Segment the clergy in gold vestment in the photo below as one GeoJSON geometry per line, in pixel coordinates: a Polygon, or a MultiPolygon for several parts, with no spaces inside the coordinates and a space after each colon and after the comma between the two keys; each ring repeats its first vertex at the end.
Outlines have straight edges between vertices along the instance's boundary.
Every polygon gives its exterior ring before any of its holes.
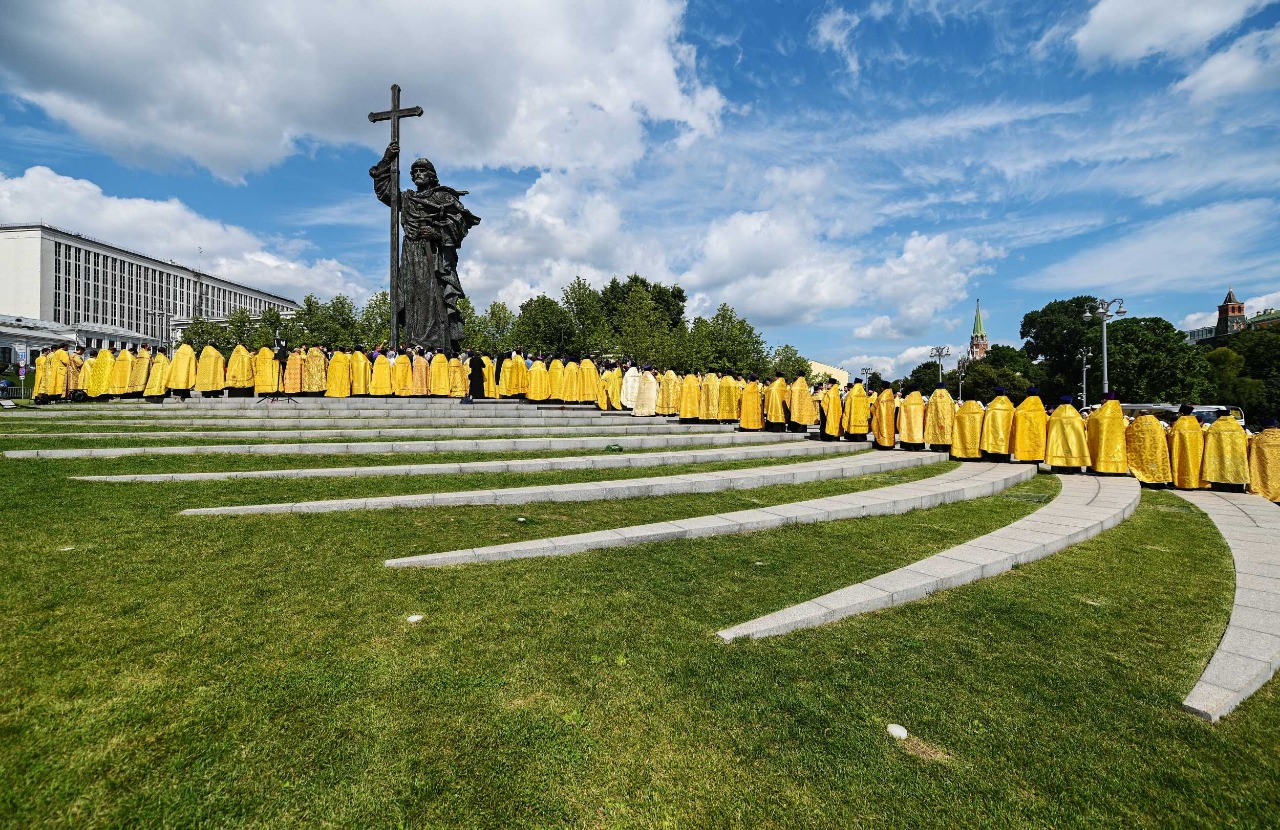
{"type": "Polygon", "coordinates": [[[499,380],[499,395],[502,397],[511,397],[516,395],[517,384],[518,380],[516,376],[514,367],[515,358],[507,354],[500,362],[500,369],[498,374],[499,380]]]}
{"type": "Polygon", "coordinates": [[[43,351],[35,357],[33,363],[35,371],[32,388],[32,397],[43,394],[43,389],[45,373],[45,365],[47,361],[48,355],[47,351],[43,351]]]}
{"type": "Polygon", "coordinates": [[[309,395],[318,395],[324,392],[327,384],[327,360],[323,351],[318,346],[313,346],[306,352],[303,373],[303,379],[302,392],[309,395]]]}
{"type": "Polygon", "coordinates": [[[985,414],[979,402],[971,399],[965,402],[956,410],[952,432],[951,457],[957,460],[981,460],[981,433],[985,414]]]}
{"type": "Polygon", "coordinates": [[[1088,466],[1090,461],[1084,423],[1079,413],[1071,403],[1071,396],[1063,396],[1048,423],[1045,451],[1045,462],[1056,468],[1075,469],[1088,466]]]}
{"type": "Polygon", "coordinates": [[[133,354],[127,349],[121,349],[116,357],[111,376],[109,392],[112,395],[122,395],[128,393],[133,361],[133,354]]]}
{"type": "Polygon", "coordinates": [[[903,449],[916,450],[923,450],[925,441],[924,435],[925,427],[925,404],[922,396],[918,389],[912,388],[902,400],[899,408],[898,421],[899,440],[903,449]]]}
{"type": "Polygon", "coordinates": [[[1180,416],[1167,433],[1168,437],[1172,484],[1179,489],[1199,489],[1207,486],[1201,475],[1204,451],[1204,433],[1201,423],[1193,414],[1194,408],[1189,405],[1183,405],[1180,410],[1180,416]]]}
{"type": "Polygon", "coordinates": [[[1211,484],[1240,486],[1249,484],[1248,435],[1228,410],[1220,410],[1219,416],[1204,434],[1204,450],[1201,475],[1203,480],[1211,484]]]}
{"type": "Polygon", "coordinates": [[[442,351],[438,351],[431,357],[430,370],[430,394],[434,396],[449,396],[451,384],[448,358],[442,351]]]}
{"type": "Polygon", "coordinates": [[[880,393],[875,400],[872,406],[872,431],[874,435],[874,445],[876,449],[887,450],[893,449],[896,444],[896,402],[891,385],[885,382],[880,393]]]}
{"type": "Polygon", "coordinates": [[[86,378],[82,373],[85,369],[86,361],[84,347],[78,345],[75,350],[69,354],[69,359],[67,381],[67,388],[69,392],[84,389],[86,378]]]}
{"type": "Polygon", "coordinates": [[[233,350],[226,367],[226,386],[231,389],[247,389],[254,386],[254,371],[255,361],[253,357],[243,345],[237,345],[233,350]]]}
{"type": "Polygon", "coordinates": [[[469,378],[462,365],[461,359],[457,356],[452,356],[449,361],[449,369],[450,387],[449,396],[460,399],[467,396],[468,392],[469,378]]]}
{"type": "Polygon", "coordinates": [[[1249,491],[1273,502],[1280,503],[1280,426],[1273,417],[1263,421],[1263,430],[1251,440],[1249,454],[1250,480],[1249,491]]]}
{"type": "Polygon", "coordinates": [[[405,397],[413,394],[413,371],[411,355],[407,351],[403,353],[393,353],[389,358],[392,364],[391,369],[392,395],[405,397]]]}
{"type": "Polygon", "coordinates": [[[861,381],[855,381],[846,395],[842,404],[842,430],[848,440],[863,441],[870,430],[870,413],[872,400],[867,394],[861,381]]]}
{"type": "Polygon", "coordinates": [[[270,348],[264,346],[257,351],[254,357],[254,392],[258,395],[277,394],[280,390],[280,365],[273,352],[270,348]]]}
{"type": "Polygon", "coordinates": [[[1045,455],[1048,417],[1037,387],[1033,386],[1028,388],[1027,396],[1015,409],[1011,425],[1009,443],[1012,455],[1020,462],[1041,462],[1045,460],[1045,455]]]}
{"type": "Polygon", "coordinates": [[[677,415],[679,411],[680,393],[682,386],[681,381],[674,371],[669,369],[662,376],[660,382],[658,414],[668,416],[677,415]]]}
{"type": "Polygon", "coordinates": [[[821,435],[823,440],[838,440],[841,434],[843,413],[839,387],[837,383],[831,381],[823,393],[821,399],[822,425],[821,435]]]}
{"type": "Polygon", "coordinates": [[[100,349],[96,353],[91,374],[86,383],[86,391],[89,397],[99,397],[109,393],[111,378],[115,362],[115,355],[109,347],[100,349]]]}
{"type": "Polygon", "coordinates": [[[597,397],[596,401],[598,409],[606,412],[609,408],[609,402],[608,389],[612,371],[606,363],[604,369],[600,376],[600,381],[597,390],[597,397]]]}
{"type": "Polygon", "coordinates": [[[713,421],[718,420],[719,406],[719,378],[715,372],[706,372],[701,376],[700,385],[699,420],[706,421],[713,421]]]}
{"type": "Polygon", "coordinates": [[[683,378],[678,412],[681,422],[689,423],[699,420],[702,408],[701,380],[696,374],[690,373],[683,378]]]}
{"type": "Polygon", "coordinates": [[[289,354],[284,369],[283,390],[284,394],[295,395],[301,393],[305,363],[306,359],[300,348],[296,348],[289,354]]]}
{"type": "Polygon", "coordinates": [[[387,397],[393,395],[394,390],[392,380],[392,368],[390,360],[387,354],[378,352],[372,364],[371,380],[369,390],[370,396],[381,397],[387,397]]]}
{"type": "Polygon", "coordinates": [[[147,346],[141,346],[135,356],[131,371],[129,385],[129,392],[141,394],[146,388],[152,356],[151,351],[147,346]]]}
{"type": "Polygon", "coordinates": [[[351,395],[351,357],[344,351],[336,350],[328,362],[325,397],[336,398],[345,398],[351,395]]]}
{"type": "Polygon", "coordinates": [[[763,394],[756,374],[750,374],[748,378],[746,385],[742,392],[740,402],[740,429],[747,431],[759,431],[764,427],[763,412],[763,394]]]}
{"type": "Polygon", "coordinates": [[[1126,449],[1126,457],[1130,473],[1143,484],[1166,485],[1171,481],[1171,473],[1168,442],[1165,428],[1155,416],[1149,413],[1141,414],[1127,427],[1125,435],[1126,449]]]}
{"type": "Polygon", "coordinates": [[[351,353],[351,395],[365,396],[370,394],[372,366],[362,347],[359,347],[351,353]]]}
{"type": "Polygon", "coordinates": [[[785,431],[788,418],[788,408],[790,400],[790,389],[783,376],[779,375],[765,388],[764,397],[764,418],[766,431],[785,431]]]}
{"type": "Polygon", "coordinates": [[[1123,475],[1129,473],[1129,463],[1127,457],[1126,434],[1126,420],[1120,404],[1114,393],[1107,392],[1102,405],[1089,418],[1086,425],[1091,467],[1098,474],[1123,475]]]}
{"type": "Polygon", "coordinates": [[[949,451],[952,440],[956,408],[954,401],[943,384],[939,383],[931,395],[926,409],[924,439],[932,451],[949,451]]]}
{"type": "Polygon", "coordinates": [[[430,363],[426,357],[424,349],[418,347],[411,355],[411,372],[412,376],[411,395],[416,396],[424,396],[429,395],[430,385],[430,363]]]}
{"type": "Polygon", "coordinates": [[[162,398],[168,394],[168,378],[170,367],[170,362],[164,347],[159,347],[149,369],[147,382],[144,388],[143,395],[148,398],[162,398]]]}
{"type": "Polygon", "coordinates": [[[632,416],[643,417],[656,415],[657,400],[659,389],[659,384],[651,366],[647,366],[641,371],[636,401],[632,411],[632,416]]]}
{"type": "Polygon", "coordinates": [[[530,382],[530,377],[531,361],[526,363],[526,356],[524,352],[517,352],[513,368],[517,381],[515,389],[515,394],[520,395],[527,395],[530,382]]]}
{"type": "Polygon", "coordinates": [[[607,385],[607,396],[610,409],[617,411],[623,409],[622,399],[625,380],[623,369],[619,366],[615,366],[607,385]]]}
{"type": "Polygon", "coordinates": [[[492,399],[498,399],[498,390],[496,378],[496,364],[489,354],[485,354],[479,357],[482,361],[483,367],[485,398],[492,399]]]}
{"type": "Polygon", "coordinates": [[[67,351],[64,347],[59,347],[48,355],[45,365],[44,394],[54,398],[61,398],[67,393],[68,368],[70,364],[70,358],[67,351]]]}
{"type": "Polygon", "coordinates": [[[579,366],[575,360],[571,359],[564,364],[561,394],[564,401],[569,403],[578,402],[581,396],[581,384],[579,374],[579,366]]]}
{"type": "Polygon", "coordinates": [[[550,396],[550,384],[547,370],[544,362],[540,358],[535,360],[529,371],[529,388],[526,396],[528,400],[537,401],[546,401],[550,396]]]}
{"type": "Polygon", "coordinates": [[[792,431],[806,431],[808,427],[817,423],[818,418],[806,376],[801,375],[790,385],[789,394],[788,418],[792,431]]]}
{"type": "Polygon", "coordinates": [[[560,401],[564,400],[563,395],[564,365],[560,358],[556,357],[551,362],[548,367],[549,397],[552,400],[560,401]]]}
{"type": "Polygon", "coordinates": [[[730,375],[726,374],[721,377],[718,392],[718,405],[716,419],[720,422],[735,422],[739,420],[738,403],[740,392],[735,379],[730,375]]]}
{"type": "Polygon", "coordinates": [[[599,373],[593,361],[589,357],[582,359],[579,365],[579,401],[595,403],[598,399],[599,373]]]}
{"type": "Polygon", "coordinates": [[[211,345],[206,345],[202,351],[197,366],[195,390],[202,393],[221,391],[225,389],[225,360],[221,353],[211,345]]]}
{"type": "Polygon", "coordinates": [[[190,390],[194,387],[196,378],[196,358],[194,350],[190,345],[183,344],[176,350],[170,363],[166,385],[171,390],[190,390]]]}
{"type": "Polygon", "coordinates": [[[994,390],[996,396],[988,406],[984,414],[983,428],[980,448],[985,453],[998,456],[1008,456],[1011,452],[1011,437],[1014,412],[1014,407],[1005,393],[1004,387],[998,386],[994,390]]]}

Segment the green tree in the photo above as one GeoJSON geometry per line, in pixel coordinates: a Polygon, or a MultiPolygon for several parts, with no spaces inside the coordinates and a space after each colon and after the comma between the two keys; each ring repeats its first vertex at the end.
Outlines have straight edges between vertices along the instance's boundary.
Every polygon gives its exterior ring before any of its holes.
{"type": "Polygon", "coordinates": [[[580,277],[576,278],[562,290],[562,305],[571,319],[573,328],[568,347],[570,352],[579,356],[609,351],[613,338],[613,329],[605,313],[604,301],[601,293],[580,277]]]}
{"type": "MultiPolygon", "coordinates": [[[[1082,317],[1095,298],[1087,296],[1078,296],[1068,300],[1054,300],[1038,311],[1028,312],[1023,318],[1019,334],[1025,341],[1022,350],[1029,360],[1038,362],[1042,397],[1054,400],[1062,394],[1078,395],[1080,371],[1079,356],[1082,349],[1091,342],[1090,335],[1100,329],[1097,319],[1087,323],[1082,317]]],[[[1100,348],[1094,348],[1095,354],[1100,354],[1100,348]]]]}
{"type": "Polygon", "coordinates": [[[198,355],[205,347],[210,345],[228,355],[233,347],[227,329],[223,324],[212,322],[198,316],[193,318],[189,324],[183,331],[181,340],[182,344],[190,345],[198,355]]]}
{"type": "Polygon", "coordinates": [[[618,323],[618,348],[622,355],[634,359],[640,364],[673,365],[679,363],[679,356],[673,353],[673,340],[668,318],[644,285],[635,284],[623,304],[618,323]]]}
{"type": "Polygon", "coordinates": [[[606,318],[614,323],[616,329],[620,329],[619,321],[634,288],[641,287],[648,293],[666,318],[668,330],[674,330],[684,326],[684,316],[687,299],[684,290],[677,285],[668,287],[656,282],[652,282],[636,274],[630,274],[624,282],[615,277],[600,290],[606,318]]]}
{"type": "Polygon", "coordinates": [[[940,363],[935,360],[930,360],[916,366],[905,379],[908,384],[913,383],[917,385],[921,391],[925,393],[935,388],[939,378],[940,363]]]}
{"type": "Polygon", "coordinates": [[[572,332],[572,320],[567,311],[553,299],[543,294],[528,300],[520,306],[520,310],[510,333],[516,348],[523,348],[546,355],[555,354],[564,354],[568,349],[572,332]]]}
{"type": "MultiPolygon", "coordinates": [[[[1108,355],[1110,387],[1122,400],[1130,402],[1170,402],[1203,400],[1212,395],[1211,369],[1205,357],[1205,351],[1185,342],[1185,336],[1166,320],[1156,317],[1120,319],[1108,325],[1108,355]]],[[[1093,364],[1100,383],[1101,345],[1099,331],[1093,364]]],[[[1095,399],[1091,389],[1090,399],[1095,399]]]]}
{"type": "Polygon", "coordinates": [[[790,382],[802,375],[807,376],[812,370],[809,360],[803,357],[796,348],[788,344],[784,344],[776,349],[771,356],[769,363],[769,376],[780,374],[790,382]]]}
{"type": "MultiPolygon", "coordinates": [[[[988,401],[995,397],[995,387],[1005,387],[1005,392],[1013,401],[1018,401],[1025,397],[1030,383],[1028,379],[1017,371],[991,364],[984,360],[970,362],[964,377],[964,398],[988,401]]],[[[1043,389],[1040,396],[1046,400],[1056,401],[1059,396],[1055,395],[1051,398],[1046,397],[1043,389]]],[[[949,382],[948,387],[953,394],[958,394],[958,386],[953,390],[949,382]]],[[[1060,394],[1073,394],[1070,390],[1060,394]]]]}
{"type": "Polygon", "coordinates": [[[484,353],[489,353],[496,356],[509,351],[514,347],[511,338],[516,317],[503,302],[494,301],[484,313],[476,316],[468,325],[464,346],[484,353]]]}
{"type": "Polygon", "coordinates": [[[1211,368],[1211,380],[1215,388],[1214,403],[1231,404],[1239,406],[1245,410],[1247,417],[1266,409],[1266,387],[1265,382],[1244,376],[1245,358],[1228,347],[1217,347],[1208,352],[1205,357],[1211,368]]]}
{"type": "Polygon", "coordinates": [[[371,295],[359,312],[359,343],[369,350],[390,339],[390,303],[388,293],[384,291],[379,291],[371,295]]]}
{"type": "Polygon", "coordinates": [[[236,344],[243,344],[247,347],[253,335],[255,325],[247,309],[242,307],[236,309],[229,314],[226,321],[226,327],[231,340],[236,344]]]}
{"type": "Polygon", "coordinates": [[[1280,331],[1268,329],[1253,329],[1239,332],[1225,339],[1231,349],[1244,358],[1244,368],[1241,376],[1263,383],[1263,395],[1256,411],[1246,407],[1246,415],[1251,423],[1256,423],[1267,417],[1280,417],[1280,331]]]}

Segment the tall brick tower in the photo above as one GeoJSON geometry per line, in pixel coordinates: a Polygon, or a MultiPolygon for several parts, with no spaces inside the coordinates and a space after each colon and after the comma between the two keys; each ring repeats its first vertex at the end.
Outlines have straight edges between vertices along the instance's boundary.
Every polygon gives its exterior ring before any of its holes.
{"type": "Polygon", "coordinates": [[[970,360],[978,360],[983,358],[987,353],[989,346],[980,307],[980,301],[976,301],[975,319],[970,341],[969,356],[970,360]]]}
{"type": "Polygon", "coordinates": [[[1215,336],[1221,336],[1242,330],[1246,326],[1245,305],[1238,300],[1230,286],[1228,292],[1222,304],[1218,306],[1218,318],[1215,332],[1215,336]]]}

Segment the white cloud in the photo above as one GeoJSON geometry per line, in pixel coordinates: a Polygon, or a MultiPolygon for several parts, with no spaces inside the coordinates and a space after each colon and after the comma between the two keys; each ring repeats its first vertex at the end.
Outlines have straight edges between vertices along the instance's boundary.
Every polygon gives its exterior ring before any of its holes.
{"type": "Polygon", "coordinates": [[[1000,102],[959,108],[946,112],[904,119],[860,139],[860,143],[872,149],[900,151],[902,147],[931,145],[1011,126],[1020,122],[1028,122],[1061,115],[1078,115],[1088,112],[1091,105],[1088,97],[1069,101],[1025,104],[1011,104],[1000,102]]]}
{"type": "Polygon", "coordinates": [[[853,43],[853,34],[860,22],[860,18],[857,14],[849,12],[838,6],[831,6],[818,20],[811,35],[812,42],[819,51],[833,51],[842,58],[850,75],[857,79],[860,71],[859,61],[857,51],[853,43]]]}
{"type": "Polygon", "coordinates": [[[1135,62],[1149,56],[1164,54],[1176,57],[1183,57],[1196,53],[1214,38],[1232,29],[1247,17],[1275,0],[1100,0],[1090,12],[1085,23],[1072,37],[1080,58],[1088,65],[1108,61],[1119,63],[1135,62]]]}
{"type": "Polygon", "coordinates": [[[1175,89],[1187,92],[1193,102],[1199,104],[1228,96],[1260,91],[1280,87],[1280,26],[1268,30],[1253,32],[1238,39],[1227,49],[1212,56],[1190,75],[1175,85],[1175,89]]]}
{"type": "MultiPolygon", "coordinates": [[[[920,364],[934,360],[930,355],[932,345],[913,345],[892,356],[859,354],[851,355],[839,361],[838,365],[860,375],[863,368],[869,366],[887,379],[895,379],[905,375],[920,364]]],[[[954,368],[958,357],[967,350],[967,346],[963,347],[952,344],[946,344],[952,354],[942,360],[944,371],[954,368]]]]}
{"type": "Polygon", "coordinates": [[[1196,312],[1185,316],[1177,325],[1178,329],[1183,331],[1210,326],[1215,324],[1218,316],[1216,312],[1196,312]]]}
{"type": "Polygon", "coordinates": [[[886,315],[879,315],[867,323],[853,327],[853,336],[862,339],[897,339],[902,336],[893,325],[892,319],[886,315]]]}
{"type": "Polygon", "coordinates": [[[425,5],[411,0],[387,0],[318,6],[305,0],[191,0],[187,2],[106,0],[88,5],[78,0],[52,0],[7,8],[0,32],[0,79],[8,89],[125,161],[153,165],[156,159],[190,159],[228,180],[271,167],[310,141],[383,147],[388,137],[387,124],[370,125],[364,114],[389,106],[389,81],[398,80],[404,88],[403,106],[422,105],[426,116],[405,123],[404,150],[424,148],[445,164],[511,167],[620,169],[642,156],[647,122],[667,122],[690,136],[715,134],[725,102],[718,91],[697,81],[693,48],[679,40],[684,4],[675,0],[599,3],[594,0],[483,0],[425,5]]]}
{"type": "Polygon", "coordinates": [[[1279,290],[1245,299],[1246,313],[1252,315],[1268,309],[1280,308],[1280,290],[1279,290]]]}
{"type": "Polygon", "coordinates": [[[105,195],[99,186],[89,181],[62,176],[45,167],[32,167],[19,177],[0,176],[0,222],[25,223],[40,221],[160,259],[204,270],[233,281],[297,299],[310,292],[326,298],[340,292],[361,299],[369,292],[355,270],[332,259],[299,260],[296,241],[271,244],[245,229],[204,217],[176,199],[161,201],[138,198],[122,198],[105,195]]]}
{"type": "Polygon", "coordinates": [[[1239,282],[1275,273],[1280,266],[1280,252],[1267,248],[1280,226],[1280,206],[1267,198],[1234,202],[1219,203],[1181,212],[1141,225],[1120,238],[1084,250],[1059,263],[1016,281],[1018,285],[1044,290],[1087,290],[1146,293],[1191,290],[1235,280],[1239,282]]]}
{"type": "Polygon", "coordinates": [[[947,234],[928,236],[915,233],[904,242],[902,255],[887,258],[883,264],[866,269],[864,280],[880,301],[892,307],[894,311],[892,327],[883,327],[898,332],[900,336],[917,336],[932,326],[937,315],[956,302],[966,298],[970,279],[992,273],[993,269],[987,263],[1004,256],[1004,251],[966,239],[951,240],[947,234]]]}

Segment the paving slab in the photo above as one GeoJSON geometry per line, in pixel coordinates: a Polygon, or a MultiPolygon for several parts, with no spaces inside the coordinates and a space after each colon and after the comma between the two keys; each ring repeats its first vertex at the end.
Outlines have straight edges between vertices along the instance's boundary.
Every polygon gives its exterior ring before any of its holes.
{"type": "Polygon", "coordinates": [[[1232,552],[1237,586],[1226,631],[1200,679],[1183,702],[1183,708],[1214,723],[1231,712],[1272,677],[1280,665],[1280,584],[1280,568],[1258,563],[1280,553],[1280,534],[1265,525],[1280,514],[1280,509],[1258,496],[1207,491],[1173,491],[1178,496],[1203,510],[1219,529],[1232,552]]]}
{"type": "MultiPolygon", "coordinates": [[[[846,617],[913,601],[938,591],[950,589],[1009,570],[1016,565],[1034,561],[1066,547],[1068,543],[1099,534],[1117,518],[1130,515],[1141,497],[1137,481],[1127,478],[1060,476],[1062,488],[1056,499],[1020,521],[927,558],[810,601],[720,631],[717,635],[727,642],[740,637],[758,638],[821,625],[846,617]],[[1079,520],[1061,521],[1065,503],[1079,520]],[[824,609],[824,613],[805,614],[798,609],[810,608],[814,602],[824,609]],[[868,596],[885,596],[884,603],[868,602],[868,596]],[[840,606],[841,596],[848,597],[849,607],[840,606]],[[1044,513],[1051,521],[1034,521],[1044,513]],[[785,620],[785,625],[775,625],[774,619],[785,620]],[[869,595],[866,588],[880,593],[869,595]]],[[[925,485],[940,486],[943,476],[910,486],[884,488],[877,494],[882,497],[896,491],[907,493],[908,500],[925,485]]],[[[976,480],[986,480],[1013,465],[985,465],[971,477],[976,480]]],[[[1022,479],[1034,474],[1036,468],[1022,464],[1022,479]]],[[[975,493],[980,489],[969,485],[964,490],[975,493]]],[[[961,469],[979,468],[976,464],[961,469]]]]}

